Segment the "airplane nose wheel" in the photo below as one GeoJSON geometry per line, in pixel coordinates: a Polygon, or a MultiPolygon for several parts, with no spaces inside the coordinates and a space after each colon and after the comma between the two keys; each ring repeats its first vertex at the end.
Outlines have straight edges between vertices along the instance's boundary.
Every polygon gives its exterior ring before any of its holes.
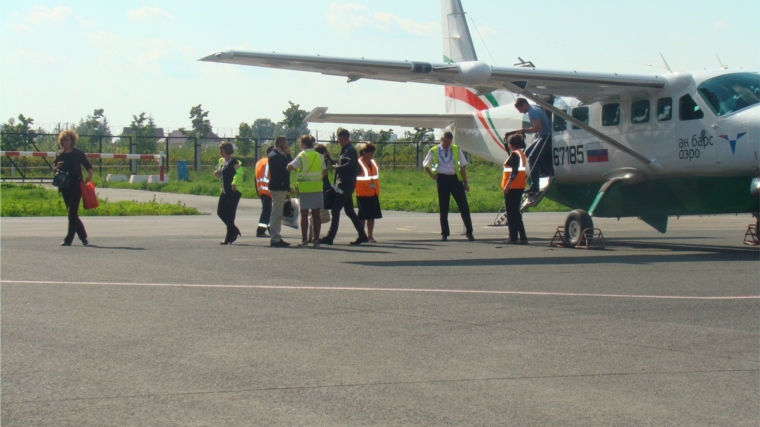
{"type": "Polygon", "coordinates": [[[747,229],[745,233],[744,244],[752,246],[756,246],[760,245],[760,237],[759,233],[760,227],[760,216],[755,215],[756,220],[755,224],[750,224],[747,229]]]}

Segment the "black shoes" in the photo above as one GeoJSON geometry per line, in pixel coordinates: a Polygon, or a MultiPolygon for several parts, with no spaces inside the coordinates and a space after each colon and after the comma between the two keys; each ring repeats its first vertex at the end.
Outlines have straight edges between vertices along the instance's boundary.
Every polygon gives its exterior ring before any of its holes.
{"type": "Polygon", "coordinates": [[[88,246],[89,243],[87,238],[83,238],[85,239],[81,239],[81,242],[83,246],[88,246]]]}
{"type": "Polygon", "coordinates": [[[281,240],[277,242],[270,243],[270,247],[287,247],[291,246],[290,243],[288,243],[282,240],[281,240]]]}
{"type": "Polygon", "coordinates": [[[467,240],[470,241],[474,241],[475,239],[472,233],[467,233],[466,236],[467,240]]]}
{"type": "Polygon", "coordinates": [[[446,235],[442,235],[441,240],[442,242],[446,242],[448,241],[448,237],[446,235]]]}
{"type": "Polygon", "coordinates": [[[350,243],[350,245],[355,246],[361,245],[361,244],[370,242],[368,241],[370,240],[366,237],[361,237],[361,236],[357,238],[358,239],[350,243]]]}
{"type": "Polygon", "coordinates": [[[61,244],[60,246],[71,246],[72,244],[71,242],[67,242],[65,239],[61,244]]]}
{"type": "Polygon", "coordinates": [[[267,228],[262,227],[258,227],[256,233],[256,237],[259,238],[264,238],[269,237],[267,234],[267,228]]]}
{"type": "Polygon", "coordinates": [[[332,245],[333,245],[334,242],[333,241],[334,239],[326,237],[324,237],[319,239],[318,239],[321,244],[332,245]]]}

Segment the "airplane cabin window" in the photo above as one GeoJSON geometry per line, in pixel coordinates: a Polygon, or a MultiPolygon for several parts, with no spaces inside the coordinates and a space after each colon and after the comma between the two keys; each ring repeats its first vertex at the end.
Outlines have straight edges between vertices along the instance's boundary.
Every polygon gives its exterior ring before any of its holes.
{"type": "Polygon", "coordinates": [[[760,103],[760,76],[755,73],[733,73],[712,78],[705,81],[698,86],[698,91],[700,95],[714,113],[718,116],[723,116],[759,103],[760,103]]]}
{"type": "Polygon", "coordinates": [[[631,120],[633,124],[641,124],[649,122],[650,118],[650,100],[640,100],[632,102],[631,107],[631,120]]]}
{"type": "Polygon", "coordinates": [[[672,98],[660,98],[657,102],[657,121],[667,121],[671,120],[672,116],[672,98]]]}
{"type": "Polygon", "coordinates": [[[680,98],[679,103],[679,119],[682,121],[696,120],[704,118],[704,113],[688,93],[680,98]]]}
{"type": "Polygon", "coordinates": [[[605,104],[602,109],[602,126],[617,126],[620,122],[620,103],[605,104]]]}
{"type": "Polygon", "coordinates": [[[567,121],[563,118],[555,114],[553,118],[553,131],[557,132],[566,131],[567,127],[567,121]]]}
{"type": "MultiPolygon", "coordinates": [[[[579,107],[572,110],[572,116],[576,119],[582,122],[588,126],[589,120],[589,107],[579,107]]],[[[572,129],[582,129],[574,125],[573,124],[572,129]]]]}

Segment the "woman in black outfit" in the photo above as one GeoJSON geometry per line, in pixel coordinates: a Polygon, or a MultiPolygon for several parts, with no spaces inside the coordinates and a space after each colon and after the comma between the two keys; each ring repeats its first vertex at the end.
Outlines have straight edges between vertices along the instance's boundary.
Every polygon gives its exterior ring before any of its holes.
{"type": "Polygon", "coordinates": [[[93,174],[93,169],[83,150],[75,148],[79,136],[74,130],[67,130],[60,133],[57,139],[60,149],[56,154],[53,171],[55,173],[59,170],[63,170],[69,174],[70,185],[66,188],[59,188],[67,209],[68,217],[68,232],[60,246],[71,246],[75,233],[84,245],[88,245],[87,233],[78,215],[78,210],[82,196],[79,182],[91,182],[93,174]],[[89,173],[83,180],[82,167],[89,173]]]}
{"type": "Polygon", "coordinates": [[[241,234],[240,230],[234,225],[237,207],[241,197],[241,192],[237,189],[237,185],[242,184],[243,174],[244,170],[236,159],[232,157],[234,150],[234,146],[228,142],[222,142],[219,146],[219,153],[221,157],[213,174],[220,179],[222,189],[218,204],[218,209],[217,214],[227,227],[227,231],[225,239],[219,244],[224,245],[233,243],[241,234]]]}

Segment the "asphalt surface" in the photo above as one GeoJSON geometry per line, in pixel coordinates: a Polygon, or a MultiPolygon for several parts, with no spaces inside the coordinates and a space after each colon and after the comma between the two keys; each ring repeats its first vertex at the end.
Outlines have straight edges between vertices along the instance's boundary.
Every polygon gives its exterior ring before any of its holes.
{"type": "MultiPolygon", "coordinates": [[[[565,214],[527,214],[525,219],[531,246],[503,246],[507,228],[488,226],[494,215],[475,215],[476,243],[454,235],[448,243],[438,241],[438,215],[386,212],[375,233],[378,244],[357,247],[347,245],[356,236],[349,222],[344,220],[335,245],[316,249],[275,249],[253,236],[259,213],[257,201],[244,201],[237,216],[244,236],[232,246],[218,246],[225,232],[217,216],[84,218],[92,246],[58,247],[66,227],[66,218],[2,218],[1,227],[2,426],[209,426],[278,425],[353,426],[363,425],[656,426],[757,426],[760,412],[760,251],[740,244],[749,216],[694,217],[671,221],[669,234],[661,235],[636,219],[596,219],[608,240],[606,251],[549,248],[548,241],[565,214]]],[[[158,194],[157,199],[183,202],[213,213],[216,199],[158,194]]],[[[106,190],[109,199],[153,197],[151,193],[106,190]]],[[[286,228],[285,239],[297,243],[300,232],[286,228]]],[[[458,215],[451,215],[452,230],[462,227],[458,215]]]]}

